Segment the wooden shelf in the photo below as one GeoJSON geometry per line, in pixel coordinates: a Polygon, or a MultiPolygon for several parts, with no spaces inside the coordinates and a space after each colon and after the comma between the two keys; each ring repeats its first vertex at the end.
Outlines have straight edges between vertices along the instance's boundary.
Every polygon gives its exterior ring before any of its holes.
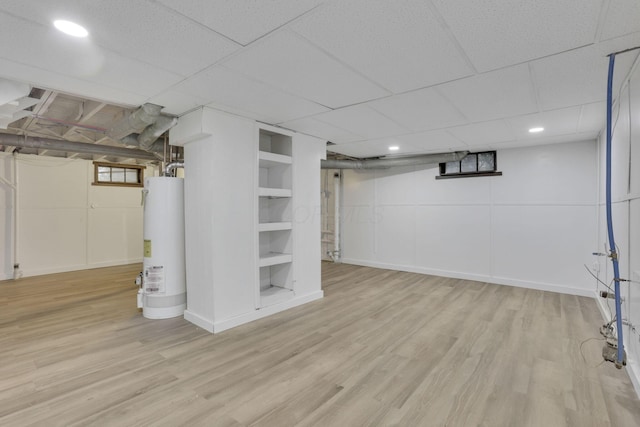
{"type": "Polygon", "coordinates": [[[276,231],[283,230],[291,230],[292,228],[292,223],[290,222],[270,222],[268,223],[260,223],[258,226],[259,233],[260,232],[276,231]]]}
{"type": "Polygon", "coordinates": [[[292,163],[292,157],[280,154],[272,153],[264,151],[259,151],[259,167],[265,167],[267,168],[276,166],[291,165],[292,163]]]}
{"type": "Polygon", "coordinates": [[[259,196],[264,197],[281,198],[292,197],[292,189],[275,188],[271,188],[261,187],[259,189],[259,196]]]}
{"type": "Polygon", "coordinates": [[[288,300],[294,296],[293,290],[280,287],[276,286],[272,286],[266,289],[260,291],[261,304],[263,307],[266,306],[271,305],[288,300]]]}
{"type": "Polygon", "coordinates": [[[292,262],[292,254],[288,254],[271,252],[260,256],[259,261],[259,267],[266,267],[275,265],[288,263],[292,262]]]}

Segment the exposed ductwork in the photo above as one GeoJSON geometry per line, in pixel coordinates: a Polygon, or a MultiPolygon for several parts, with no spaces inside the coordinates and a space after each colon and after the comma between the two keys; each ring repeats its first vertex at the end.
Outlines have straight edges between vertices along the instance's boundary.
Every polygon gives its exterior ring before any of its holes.
{"type": "Polygon", "coordinates": [[[36,137],[27,137],[11,134],[0,134],[0,145],[48,150],[66,152],[101,155],[132,158],[146,160],[161,160],[162,157],[154,153],[141,150],[121,147],[77,142],[36,137]]]}
{"type": "Polygon", "coordinates": [[[322,160],[321,165],[321,169],[384,169],[393,167],[412,166],[416,165],[435,164],[461,160],[470,152],[466,151],[457,151],[459,152],[431,154],[398,157],[355,160],[322,160]]]}
{"type": "Polygon", "coordinates": [[[154,104],[146,103],[135,111],[127,115],[114,124],[107,132],[108,136],[115,140],[120,140],[133,133],[140,133],[148,126],[156,122],[160,114],[162,107],[154,104]]]}
{"type": "Polygon", "coordinates": [[[160,115],[160,112],[163,107],[153,104],[147,103],[120,120],[108,130],[107,135],[112,138],[119,141],[128,146],[133,147],[138,147],[143,150],[148,151],[158,152],[162,151],[162,144],[156,144],[158,137],[177,124],[178,119],[174,117],[160,115]]]}
{"type": "Polygon", "coordinates": [[[156,122],[149,126],[138,136],[137,140],[141,149],[149,151],[151,150],[156,140],[163,134],[177,124],[178,120],[176,117],[160,116],[156,121],[156,122]]]}

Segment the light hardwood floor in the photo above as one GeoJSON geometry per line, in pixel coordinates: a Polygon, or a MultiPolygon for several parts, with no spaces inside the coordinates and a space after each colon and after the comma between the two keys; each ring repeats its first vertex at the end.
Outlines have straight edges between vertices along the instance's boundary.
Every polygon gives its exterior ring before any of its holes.
{"type": "Polygon", "coordinates": [[[601,340],[586,341],[580,350],[581,342],[597,335],[602,320],[592,299],[517,288],[370,268],[324,263],[323,272],[324,299],[213,336],[182,319],[145,320],[135,307],[137,287],[132,283],[140,265],[100,269],[0,282],[0,426],[150,425],[175,426],[348,426],[371,425],[421,426],[640,426],[640,404],[625,372],[600,362],[601,340]]]}

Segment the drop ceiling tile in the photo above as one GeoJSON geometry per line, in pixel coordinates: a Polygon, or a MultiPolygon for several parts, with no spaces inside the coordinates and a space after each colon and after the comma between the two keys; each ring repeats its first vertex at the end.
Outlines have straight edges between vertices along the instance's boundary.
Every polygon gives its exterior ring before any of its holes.
{"type": "Polygon", "coordinates": [[[435,130],[433,131],[423,132],[395,137],[400,141],[411,145],[417,148],[421,152],[435,152],[452,151],[467,148],[466,144],[456,138],[446,131],[444,130],[435,130]]]}
{"type": "Polygon", "coordinates": [[[314,116],[314,119],[330,124],[360,136],[366,139],[377,138],[409,133],[409,130],[399,125],[390,119],[366,105],[362,104],[354,106],[342,108],[314,116]]]}
{"type": "Polygon", "coordinates": [[[529,1],[525,0],[478,0],[474,1],[452,0],[433,0],[433,3],[477,70],[481,72],[496,69],[565,51],[593,43],[596,33],[602,0],[529,1]]]}
{"type": "Polygon", "coordinates": [[[470,75],[473,71],[447,32],[434,15],[428,3],[422,0],[351,0],[329,2],[293,24],[292,29],[329,53],[393,92],[399,93],[448,81],[470,75]]]}
{"type": "Polygon", "coordinates": [[[2,7],[24,18],[36,21],[45,27],[50,27],[53,19],[63,17],[82,23],[89,30],[91,42],[125,56],[154,65],[159,68],[186,76],[203,69],[240,48],[241,46],[177,13],[156,3],[145,0],[134,1],[120,0],[101,1],[97,0],[52,0],[45,2],[28,2],[12,0],[4,3],[2,7]]]}
{"type": "Polygon", "coordinates": [[[324,112],[330,109],[308,100],[294,96],[260,82],[253,80],[242,75],[220,66],[214,66],[178,84],[172,90],[183,94],[205,99],[207,104],[212,102],[218,109],[228,107],[238,112],[253,113],[248,116],[270,123],[279,123],[324,112]]]}
{"type": "Polygon", "coordinates": [[[510,126],[503,120],[496,120],[449,128],[446,130],[455,137],[470,146],[476,146],[511,141],[516,139],[515,135],[510,126]]]}
{"type": "Polygon", "coordinates": [[[145,102],[156,104],[164,107],[162,111],[164,113],[180,116],[194,109],[207,104],[207,100],[198,96],[185,93],[171,89],[149,98],[145,102]]]}
{"type": "Polygon", "coordinates": [[[389,95],[388,92],[356,73],[290,31],[281,31],[252,45],[223,63],[224,66],[292,94],[332,108],[337,108],[389,95]]]}
{"type": "Polygon", "coordinates": [[[598,136],[599,132],[595,132],[579,132],[571,134],[540,137],[535,139],[511,141],[504,143],[491,144],[487,149],[498,150],[508,148],[516,148],[530,146],[534,146],[555,144],[564,143],[584,141],[594,141],[598,136]]]}
{"type": "Polygon", "coordinates": [[[640,32],[640,2],[637,0],[616,0],[614,1],[609,1],[607,11],[602,30],[601,39],[605,40],[621,36],[635,32],[640,32]]]}
{"type": "MultiPolygon", "coordinates": [[[[608,68],[608,58],[601,53],[602,46],[594,46],[580,49],[538,60],[531,63],[532,74],[542,110],[550,110],[565,107],[597,102],[606,100],[606,91],[608,68]]],[[[616,57],[614,72],[614,93],[618,92],[623,81],[637,55],[631,52],[616,57]]]]}
{"type": "Polygon", "coordinates": [[[529,71],[527,65],[519,65],[455,81],[438,86],[438,91],[448,99],[470,122],[480,122],[535,112],[538,110],[529,71]]]}
{"type": "MultiPolygon", "coordinates": [[[[0,13],[0,26],[8,33],[4,43],[0,44],[0,58],[6,58],[15,62],[94,83],[113,87],[124,91],[146,96],[151,96],[180,81],[182,77],[151,65],[119,55],[96,45],[87,39],[73,39],[51,28],[29,23],[15,17],[0,13]]],[[[90,90],[85,96],[94,97],[90,90]]],[[[33,84],[44,84],[38,81],[33,84]]],[[[72,93],[80,93],[77,89],[72,93]]]]}
{"type": "Polygon", "coordinates": [[[524,140],[544,138],[557,135],[564,135],[576,133],[581,110],[580,106],[556,110],[510,118],[507,120],[516,136],[517,139],[524,140]],[[545,131],[538,133],[530,133],[529,129],[534,127],[543,127],[545,131]]]}
{"type": "Polygon", "coordinates": [[[596,131],[598,132],[604,129],[606,117],[606,100],[605,102],[601,102],[582,105],[581,108],[580,118],[578,124],[578,132],[592,132],[596,131]]]}
{"type": "Polygon", "coordinates": [[[339,144],[361,140],[363,139],[362,137],[324,122],[322,122],[311,117],[280,123],[280,126],[291,130],[309,135],[339,144]]]}
{"type": "Polygon", "coordinates": [[[147,98],[142,95],[125,91],[117,87],[111,87],[48,71],[32,66],[8,60],[0,57],[0,74],[5,77],[20,80],[34,84],[41,88],[52,89],[87,98],[94,99],[125,106],[134,106],[143,104],[147,98]]]}
{"type": "Polygon", "coordinates": [[[327,150],[341,154],[361,158],[384,156],[392,154],[396,155],[411,154],[419,152],[419,148],[395,138],[382,138],[376,139],[328,146],[327,150]],[[396,146],[400,148],[397,151],[389,152],[389,146],[396,146]]]}
{"type": "Polygon", "coordinates": [[[109,51],[105,51],[103,64],[92,76],[85,76],[85,79],[98,83],[120,88],[129,91],[150,97],[155,95],[180,82],[183,78],[178,75],[132,59],[118,55],[109,51]]]}
{"type": "Polygon", "coordinates": [[[463,124],[467,122],[466,118],[445,98],[440,95],[435,88],[426,88],[369,102],[367,105],[380,112],[401,125],[415,132],[449,127],[463,124]]]}
{"type": "Polygon", "coordinates": [[[200,0],[158,0],[159,2],[212,29],[241,44],[246,45],[316,7],[323,0],[271,0],[267,2],[261,2],[253,0],[210,0],[205,2],[200,0]]]}

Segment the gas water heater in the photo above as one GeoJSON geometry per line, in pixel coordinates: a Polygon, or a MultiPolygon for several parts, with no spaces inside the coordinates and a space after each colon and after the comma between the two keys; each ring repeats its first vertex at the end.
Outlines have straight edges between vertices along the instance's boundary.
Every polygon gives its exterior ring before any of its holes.
{"type": "Polygon", "coordinates": [[[138,307],[142,308],[143,316],[150,319],[161,319],[182,316],[186,307],[185,259],[184,232],[184,187],[182,178],[170,177],[149,177],[144,179],[143,202],[144,209],[143,220],[143,270],[141,274],[141,285],[138,295],[138,307]]]}

